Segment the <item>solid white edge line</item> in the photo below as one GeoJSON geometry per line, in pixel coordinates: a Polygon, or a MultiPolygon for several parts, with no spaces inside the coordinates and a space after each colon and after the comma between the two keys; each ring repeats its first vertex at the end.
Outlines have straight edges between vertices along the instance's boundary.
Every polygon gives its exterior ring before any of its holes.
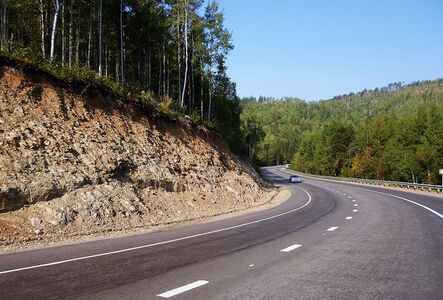
{"type": "Polygon", "coordinates": [[[169,240],[146,245],[144,245],[133,247],[107,252],[91,255],[69,259],[54,262],[19,268],[2,271],[0,271],[0,275],[16,272],[33,269],[57,265],[71,262],[84,260],[94,258],[111,255],[132,251],[171,243],[185,240],[208,235],[238,228],[258,223],[280,217],[291,213],[299,210],[305,207],[311,203],[312,199],[311,195],[303,188],[296,186],[305,192],[308,196],[308,201],[303,205],[297,208],[288,211],[283,213],[261,219],[232,226],[210,231],[169,240]]]}
{"type": "Polygon", "coordinates": [[[197,288],[206,284],[210,282],[203,280],[199,280],[194,282],[175,289],[156,295],[159,297],[166,298],[170,298],[177,295],[193,289],[197,288]]]}
{"type": "Polygon", "coordinates": [[[340,227],[331,227],[326,230],[327,231],[334,231],[340,227]]]}
{"type": "Polygon", "coordinates": [[[289,252],[294,250],[302,246],[303,245],[298,244],[294,244],[294,245],[288,247],[281,250],[279,251],[282,252],[289,252]]]}

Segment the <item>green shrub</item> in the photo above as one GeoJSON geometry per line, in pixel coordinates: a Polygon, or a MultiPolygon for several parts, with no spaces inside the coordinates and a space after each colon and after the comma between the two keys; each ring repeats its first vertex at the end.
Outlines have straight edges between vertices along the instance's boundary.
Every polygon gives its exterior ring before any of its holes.
{"type": "Polygon", "coordinates": [[[200,114],[196,111],[195,110],[191,112],[190,116],[189,116],[191,121],[194,125],[198,125],[202,124],[202,120],[200,114]]]}
{"type": "Polygon", "coordinates": [[[160,103],[159,107],[161,112],[167,114],[171,110],[173,102],[172,98],[171,98],[167,96],[163,97],[161,102],[160,103]]]}

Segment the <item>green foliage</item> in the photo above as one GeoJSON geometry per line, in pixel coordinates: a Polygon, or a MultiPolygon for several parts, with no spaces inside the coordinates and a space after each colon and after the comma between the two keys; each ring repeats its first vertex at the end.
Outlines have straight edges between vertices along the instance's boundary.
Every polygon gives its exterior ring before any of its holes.
{"type": "Polygon", "coordinates": [[[192,123],[192,124],[196,125],[200,125],[203,124],[203,121],[199,113],[195,111],[192,111],[190,115],[190,119],[192,123]]]}
{"type": "Polygon", "coordinates": [[[170,111],[172,104],[173,101],[172,98],[168,97],[164,97],[164,98],[161,102],[159,106],[161,112],[166,113],[168,113],[170,111]]]}
{"type": "Polygon", "coordinates": [[[316,102],[306,102],[296,99],[286,99],[280,100],[261,98],[257,102],[254,98],[242,101],[243,109],[242,120],[254,116],[262,125],[266,136],[256,147],[256,155],[263,164],[276,164],[291,161],[291,167],[296,170],[311,173],[326,175],[420,182],[439,184],[441,179],[438,175],[438,170],[443,167],[443,92],[443,79],[433,81],[417,82],[404,86],[398,83],[392,84],[385,88],[337,97],[331,100],[316,102]]]}
{"type": "Polygon", "coordinates": [[[225,27],[224,16],[216,1],[209,1],[205,8],[203,0],[173,1],[92,0],[15,0],[11,1],[0,1],[0,51],[2,56],[13,58],[37,70],[41,70],[66,83],[84,88],[84,92],[93,89],[105,90],[125,99],[136,102],[149,116],[176,119],[185,114],[191,114],[196,123],[204,123],[222,133],[235,149],[241,151],[240,116],[240,107],[234,84],[226,74],[225,60],[233,46],[230,31],[225,27]],[[202,107],[199,118],[194,113],[202,107]],[[189,66],[185,76],[185,65],[189,66]],[[59,3],[60,10],[55,9],[59,3]]]}
{"type": "Polygon", "coordinates": [[[241,121],[241,130],[243,133],[244,142],[248,147],[248,157],[253,160],[254,154],[254,148],[264,139],[265,135],[262,125],[258,120],[257,116],[253,115],[245,116],[241,121]]]}

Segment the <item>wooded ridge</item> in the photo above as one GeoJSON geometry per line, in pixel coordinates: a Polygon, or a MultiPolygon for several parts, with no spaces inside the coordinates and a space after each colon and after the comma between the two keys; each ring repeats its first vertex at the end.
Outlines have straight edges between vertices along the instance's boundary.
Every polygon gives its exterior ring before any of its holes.
{"type": "Polygon", "coordinates": [[[291,162],[292,169],[314,174],[404,181],[421,183],[440,184],[441,176],[437,173],[443,166],[443,83],[443,79],[432,81],[417,82],[404,86],[400,83],[391,84],[383,88],[340,96],[330,100],[315,102],[308,102],[290,98],[278,100],[262,97],[258,99],[244,99],[243,103],[242,123],[250,134],[249,145],[255,157],[260,163],[270,165],[291,162]]]}

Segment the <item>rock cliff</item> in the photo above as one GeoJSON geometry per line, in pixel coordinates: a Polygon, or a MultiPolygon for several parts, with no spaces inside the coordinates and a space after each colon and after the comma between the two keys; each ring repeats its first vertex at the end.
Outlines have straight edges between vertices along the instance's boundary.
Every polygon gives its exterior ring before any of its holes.
{"type": "Polygon", "coordinates": [[[270,195],[258,175],[231,152],[221,136],[203,127],[196,127],[186,120],[170,121],[149,118],[136,105],[118,98],[105,91],[91,91],[86,87],[71,86],[58,81],[49,75],[17,64],[3,62],[0,66],[0,246],[22,240],[37,240],[43,237],[81,235],[97,232],[149,226],[176,222],[220,214],[263,204],[270,195]]]}

